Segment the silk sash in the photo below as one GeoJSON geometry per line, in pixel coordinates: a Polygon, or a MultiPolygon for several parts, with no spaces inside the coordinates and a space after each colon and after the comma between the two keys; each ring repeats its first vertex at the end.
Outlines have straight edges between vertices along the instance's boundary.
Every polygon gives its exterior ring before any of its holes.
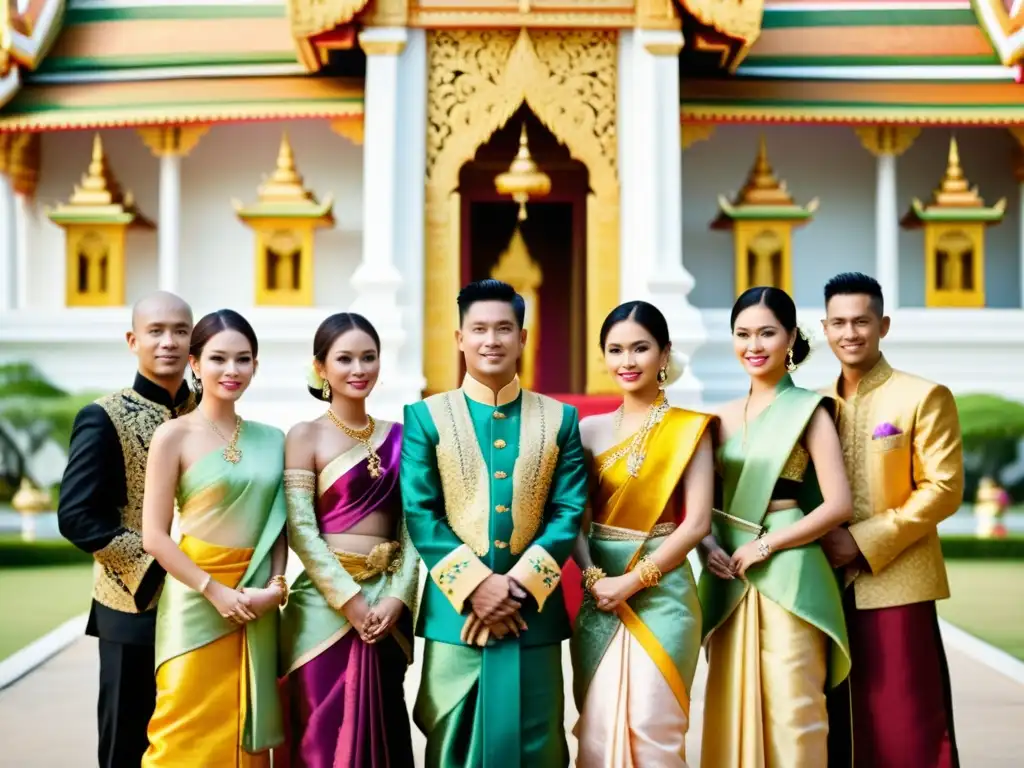
{"type": "MultiPolygon", "coordinates": [[[[736,525],[717,515],[713,519],[712,530],[720,545],[730,554],[757,537],[749,525],[763,525],[765,533],[779,530],[798,522],[806,513],[798,507],[767,513],[772,491],[788,458],[803,434],[822,396],[795,386],[787,374],[780,383],[775,401],[749,424],[747,448],[734,436],[721,447],[725,512],[748,525],[736,525]]],[[[834,646],[830,659],[830,687],[837,685],[847,676],[850,666],[850,654],[838,581],[818,543],[813,543],[773,553],[768,560],[749,569],[745,579],[721,580],[705,568],[700,575],[698,590],[704,617],[704,643],[732,614],[750,588],[754,588],[792,614],[815,626],[830,637],[834,646]]],[[[804,478],[801,498],[819,495],[813,470],[809,468],[804,478]]]]}
{"type": "MultiPolygon", "coordinates": [[[[241,627],[220,615],[212,604],[200,593],[169,577],[166,581],[158,609],[155,656],[157,669],[167,661],[209,644],[233,632],[245,632],[245,656],[243,660],[247,697],[241,747],[247,752],[257,753],[283,742],[282,716],[276,684],[278,611],[274,610],[241,627]]],[[[285,524],[286,513],[283,502],[275,503],[255,549],[241,549],[218,546],[184,535],[179,546],[193,561],[221,583],[239,589],[246,587],[260,588],[269,580],[271,570],[270,553],[285,524]]]]}

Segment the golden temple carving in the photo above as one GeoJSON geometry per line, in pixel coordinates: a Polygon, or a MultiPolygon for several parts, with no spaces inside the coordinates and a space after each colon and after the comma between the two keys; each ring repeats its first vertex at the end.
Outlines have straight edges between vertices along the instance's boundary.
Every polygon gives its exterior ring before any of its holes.
{"type": "Polygon", "coordinates": [[[48,217],[66,232],[66,306],[121,306],[125,304],[126,250],[126,233],[129,228],[153,229],[154,225],[137,210],[132,192],[123,192],[108,163],[100,136],[95,134],[90,163],[80,185],[76,185],[69,201],[47,212],[48,217]]]}
{"type": "MultiPolygon", "coordinates": [[[[459,362],[450,345],[451,329],[456,319],[456,296],[461,284],[460,226],[461,204],[457,190],[460,169],[475,153],[524,103],[588,170],[591,192],[587,200],[587,339],[597,338],[604,315],[619,302],[619,193],[616,127],[617,34],[611,31],[559,31],[454,30],[431,32],[428,37],[428,86],[426,231],[425,340],[425,372],[430,393],[458,387],[459,362]]],[[[604,374],[600,350],[588,344],[587,392],[612,385],[604,374]]]]}
{"type": "Polygon", "coordinates": [[[909,149],[920,134],[920,127],[901,125],[872,125],[855,127],[855,132],[862,144],[872,155],[877,156],[884,154],[899,156],[909,149]]]}
{"type": "Polygon", "coordinates": [[[353,117],[335,120],[330,123],[330,127],[333,132],[358,146],[363,146],[365,138],[365,121],[363,115],[353,116],[353,117]]]}
{"type": "Polygon", "coordinates": [[[777,179],[768,159],[766,141],[762,135],[757,156],[746,182],[734,202],[730,203],[725,196],[719,196],[720,213],[712,223],[712,229],[733,230],[735,246],[735,292],[737,296],[751,287],[769,285],[792,293],[792,230],[808,222],[819,205],[816,198],[803,207],[796,204],[786,188],[786,183],[777,179]]]}
{"type": "Polygon", "coordinates": [[[41,158],[41,134],[36,132],[0,135],[0,171],[9,177],[13,190],[18,194],[30,199],[34,198],[39,178],[41,158]]]}
{"type": "Polygon", "coordinates": [[[677,0],[683,10],[699,22],[725,38],[736,42],[732,45],[713,39],[706,39],[698,32],[696,43],[698,50],[722,50],[722,65],[734,72],[745,58],[760,36],[764,10],[764,0],[677,0]]]}
{"type": "Polygon", "coordinates": [[[517,225],[508,245],[499,258],[491,272],[491,277],[512,285],[525,300],[526,310],[524,325],[528,334],[520,365],[520,378],[523,388],[532,389],[535,381],[537,352],[540,341],[539,311],[539,290],[543,283],[543,273],[538,263],[532,258],[521,232],[517,225]]]}
{"type": "Polygon", "coordinates": [[[331,48],[339,48],[351,47],[352,35],[340,37],[341,42],[327,43],[322,40],[314,43],[313,39],[352,22],[356,15],[366,7],[368,0],[287,0],[287,10],[292,33],[298,49],[300,63],[310,71],[318,71],[323,62],[321,51],[331,48]]]}
{"type": "Polygon", "coordinates": [[[971,4],[981,26],[999,57],[1002,64],[1008,66],[1024,64],[1024,3],[1019,0],[972,0],[971,4]]]}
{"type": "Polygon", "coordinates": [[[197,124],[174,125],[147,127],[137,129],[138,134],[144,143],[156,157],[171,156],[186,157],[197,145],[199,141],[209,130],[209,126],[197,124]]]}
{"type": "Polygon", "coordinates": [[[682,149],[686,150],[694,144],[698,142],[710,139],[714,132],[717,124],[712,123],[695,123],[687,122],[682,124],[681,129],[681,139],[682,149]]]}
{"type": "Polygon", "coordinates": [[[320,204],[313,193],[305,188],[302,176],[298,172],[288,134],[283,133],[275,170],[258,188],[258,202],[247,207],[233,200],[237,216],[256,233],[256,305],[311,306],[314,301],[314,233],[316,229],[333,226],[332,199],[330,195],[320,204]]]}
{"type": "Polygon", "coordinates": [[[0,109],[16,93],[24,77],[24,70],[36,70],[57,39],[65,13],[65,0],[34,0],[30,2],[20,2],[16,0],[0,0],[0,109]]]}
{"type": "Polygon", "coordinates": [[[985,228],[1000,223],[1005,212],[1006,198],[987,208],[976,187],[971,188],[962,168],[956,138],[951,138],[946,171],[929,204],[925,205],[916,197],[900,224],[905,228],[925,228],[925,299],[927,307],[985,307],[985,228]]]}

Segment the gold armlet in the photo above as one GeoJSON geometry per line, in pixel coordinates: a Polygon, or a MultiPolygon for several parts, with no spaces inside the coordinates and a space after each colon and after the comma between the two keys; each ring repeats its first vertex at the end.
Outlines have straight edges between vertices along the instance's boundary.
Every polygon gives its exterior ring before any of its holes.
{"type": "Polygon", "coordinates": [[[279,604],[282,608],[287,605],[289,597],[289,588],[286,580],[283,575],[275,575],[268,581],[267,586],[276,585],[282,593],[282,596],[279,604]]]}
{"type": "Polygon", "coordinates": [[[649,555],[646,555],[640,559],[636,567],[639,572],[641,583],[645,588],[653,587],[658,585],[663,574],[660,568],[654,562],[649,555]]]}
{"type": "Polygon", "coordinates": [[[600,567],[594,566],[590,566],[583,571],[582,577],[585,590],[589,593],[597,581],[606,577],[607,575],[600,567]]]}
{"type": "Polygon", "coordinates": [[[206,575],[199,590],[198,590],[201,595],[206,596],[206,592],[212,580],[212,575],[206,573],[206,575]]]}

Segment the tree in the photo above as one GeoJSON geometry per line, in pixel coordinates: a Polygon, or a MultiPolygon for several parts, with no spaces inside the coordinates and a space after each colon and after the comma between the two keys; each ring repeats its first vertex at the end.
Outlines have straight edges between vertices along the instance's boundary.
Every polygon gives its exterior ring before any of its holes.
{"type": "Polygon", "coordinates": [[[956,397],[960,421],[964,451],[977,456],[981,474],[998,481],[1002,470],[1017,460],[1019,443],[1024,439],[1024,404],[994,395],[986,394],[973,394],[956,397]]]}

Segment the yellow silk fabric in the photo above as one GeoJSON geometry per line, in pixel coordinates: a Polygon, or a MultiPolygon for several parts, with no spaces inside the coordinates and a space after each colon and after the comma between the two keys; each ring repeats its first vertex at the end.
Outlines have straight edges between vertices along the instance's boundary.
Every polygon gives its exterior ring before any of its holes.
{"type": "Polygon", "coordinates": [[[576,732],[579,737],[577,768],[685,768],[685,738],[689,725],[689,720],[674,691],[667,683],[663,674],[648,652],[625,626],[620,626],[613,637],[590,684],[576,732]]]}
{"type": "Polygon", "coordinates": [[[828,638],[825,634],[751,588],[726,622],[711,637],[701,756],[701,768],[814,768],[827,766],[828,721],[825,698],[828,638]]]}
{"type": "MultiPolygon", "coordinates": [[[[603,525],[628,529],[644,533],[651,531],[661,518],[691,459],[712,416],[672,407],[665,414],[662,420],[651,432],[646,441],[644,462],[636,479],[629,475],[627,457],[622,457],[600,474],[592,502],[594,521],[603,525]]],[[[596,457],[594,461],[598,467],[621,446],[621,442],[596,457]]]]}
{"type": "MultiPolygon", "coordinates": [[[[142,768],[197,766],[221,766],[235,768],[270,768],[270,751],[254,755],[244,752],[240,745],[245,718],[244,703],[247,699],[248,661],[244,626],[211,643],[171,659],[160,666],[156,673],[157,695],[156,707],[148,727],[149,747],[142,761],[142,768]]],[[[254,550],[219,546],[185,535],[179,544],[182,551],[219,583],[235,588],[248,568],[254,550]]]]}

